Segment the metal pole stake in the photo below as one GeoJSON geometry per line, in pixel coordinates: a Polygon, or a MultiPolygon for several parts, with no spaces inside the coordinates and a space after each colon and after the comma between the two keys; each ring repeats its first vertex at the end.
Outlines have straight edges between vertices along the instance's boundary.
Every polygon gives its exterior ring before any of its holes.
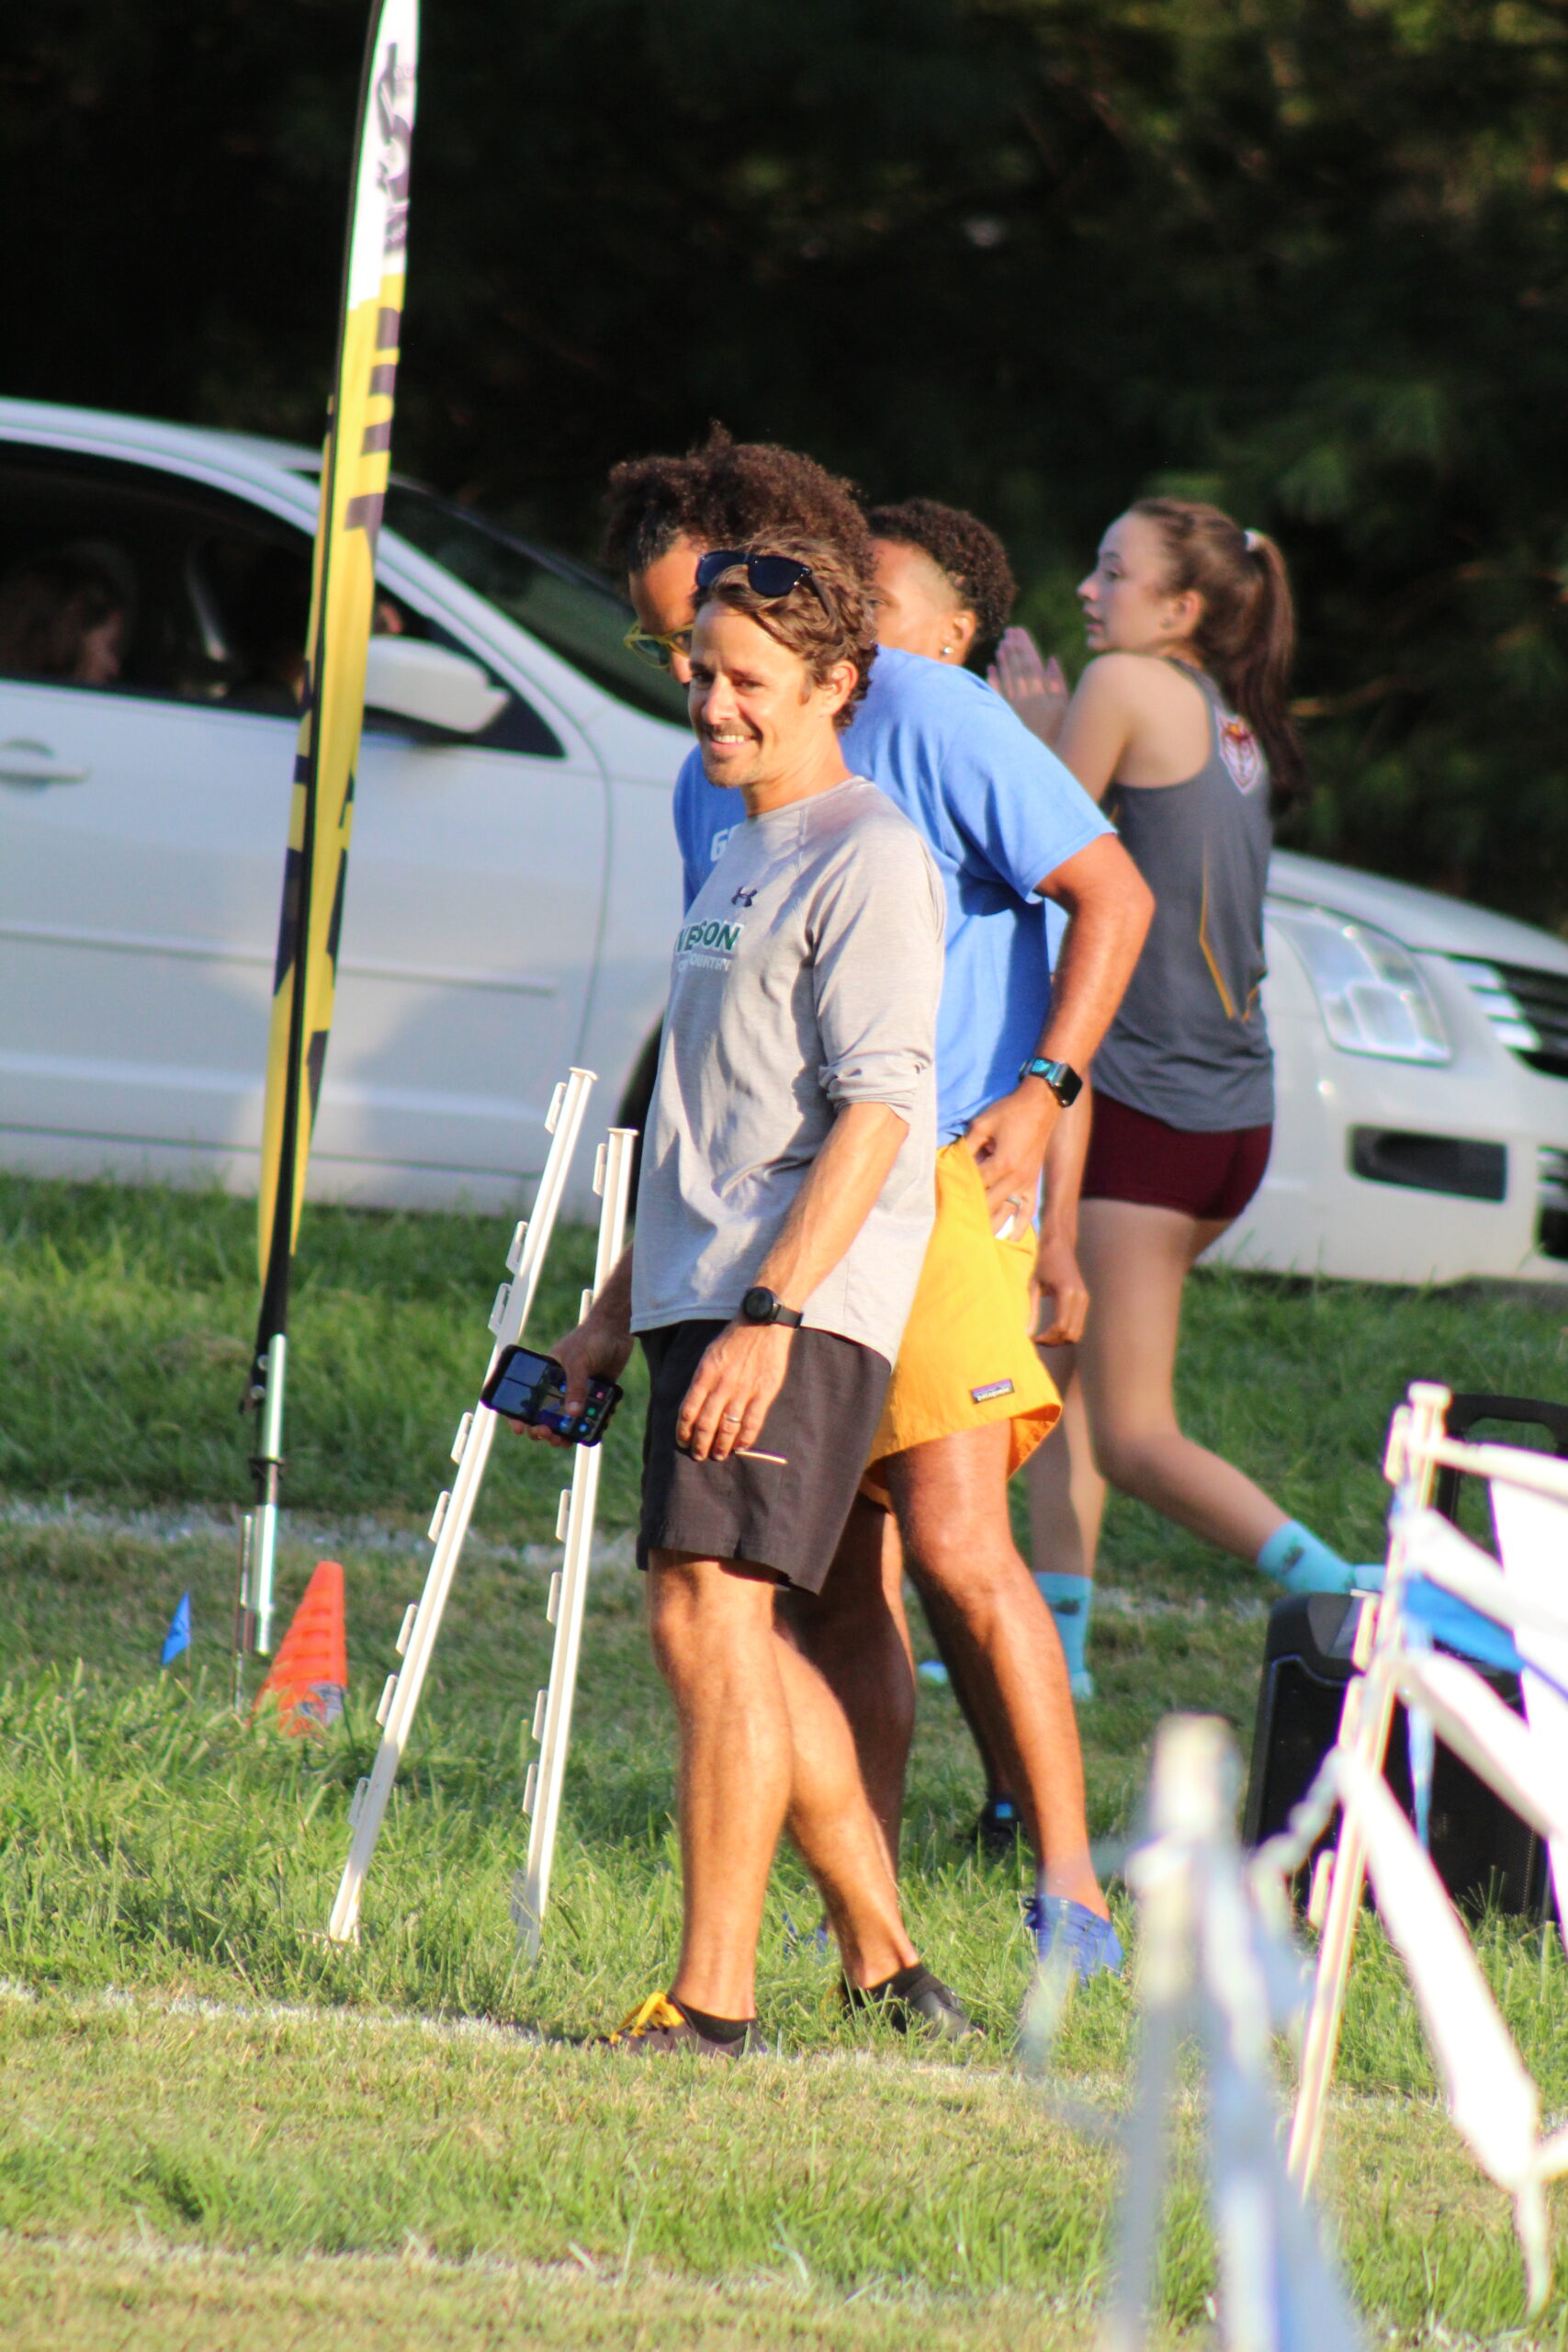
{"type": "Polygon", "coordinates": [[[253,1465],[259,1489],[253,1527],[254,1649],[264,1656],[272,1654],[273,1643],[274,1592],[279,1486],[283,1467],[282,1444],[288,1340],[281,1331],[273,1336],[267,1351],[261,1436],[253,1465]]]}

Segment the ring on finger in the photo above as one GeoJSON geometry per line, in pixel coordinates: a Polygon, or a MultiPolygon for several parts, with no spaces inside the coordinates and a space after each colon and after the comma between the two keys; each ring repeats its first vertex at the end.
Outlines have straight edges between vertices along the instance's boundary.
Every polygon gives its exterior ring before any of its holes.
{"type": "Polygon", "coordinates": [[[742,1419],[742,1415],[736,1413],[727,1413],[721,1417],[724,1423],[728,1425],[739,1425],[742,1419]]]}

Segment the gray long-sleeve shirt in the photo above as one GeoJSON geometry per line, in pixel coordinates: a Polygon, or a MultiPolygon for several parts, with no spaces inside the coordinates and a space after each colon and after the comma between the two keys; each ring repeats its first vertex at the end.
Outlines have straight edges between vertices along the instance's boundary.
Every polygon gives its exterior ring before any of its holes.
{"type": "Polygon", "coordinates": [[[842,1104],[886,1103],[908,1124],[899,1154],[859,1235],[804,1306],[806,1324],[854,1340],[894,1360],[915,1289],[933,1215],[935,1130],[934,1028],[942,978],[944,900],[934,864],[917,831],[870,782],[855,777],[827,792],[739,823],[680,927],[637,1202],[632,1307],[633,1330],[738,1312],[842,1104]]]}

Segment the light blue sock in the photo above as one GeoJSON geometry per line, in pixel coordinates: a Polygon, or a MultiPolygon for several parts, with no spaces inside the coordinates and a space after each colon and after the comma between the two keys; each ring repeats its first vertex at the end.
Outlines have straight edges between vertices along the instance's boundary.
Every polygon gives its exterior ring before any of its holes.
{"type": "Polygon", "coordinates": [[[1318,1592],[1346,1593],[1351,1590],[1357,1580],[1357,1571],[1300,1522],[1289,1521],[1269,1538],[1257,1556],[1256,1566],[1292,1595],[1318,1592]]]}
{"type": "Polygon", "coordinates": [[[1053,1613],[1071,1679],[1087,1674],[1086,1648],[1094,1588],[1093,1579],[1084,1576],[1037,1570],[1034,1581],[1053,1613]]]}

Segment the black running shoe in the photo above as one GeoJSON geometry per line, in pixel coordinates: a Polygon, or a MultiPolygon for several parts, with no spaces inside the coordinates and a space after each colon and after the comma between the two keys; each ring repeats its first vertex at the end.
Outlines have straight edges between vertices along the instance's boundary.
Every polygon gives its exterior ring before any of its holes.
{"type": "Polygon", "coordinates": [[[971,1834],[971,1842],[979,1846],[987,1853],[1000,1859],[1010,1859],[1014,1854],[1019,1838],[1025,1835],[1021,1813],[1013,1800],[1006,1795],[987,1798],[971,1834]]]}
{"type": "Polygon", "coordinates": [[[677,2054],[683,2052],[733,2061],[743,2055],[767,2050],[767,2042],[758,2024],[750,2023],[743,2036],[734,2041],[719,2041],[702,2034],[666,1995],[657,1992],[638,2006],[612,2033],[599,2038],[592,2046],[609,2049],[625,2055],[677,2054]]]}
{"type": "Polygon", "coordinates": [[[942,2041],[958,2042],[979,2038],[980,2032],[950,1988],[922,1965],[901,1971],[879,1985],[861,1988],[841,1981],[841,1999],[846,2013],[865,2012],[882,2015],[898,2032],[929,2035],[942,2041]]]}

